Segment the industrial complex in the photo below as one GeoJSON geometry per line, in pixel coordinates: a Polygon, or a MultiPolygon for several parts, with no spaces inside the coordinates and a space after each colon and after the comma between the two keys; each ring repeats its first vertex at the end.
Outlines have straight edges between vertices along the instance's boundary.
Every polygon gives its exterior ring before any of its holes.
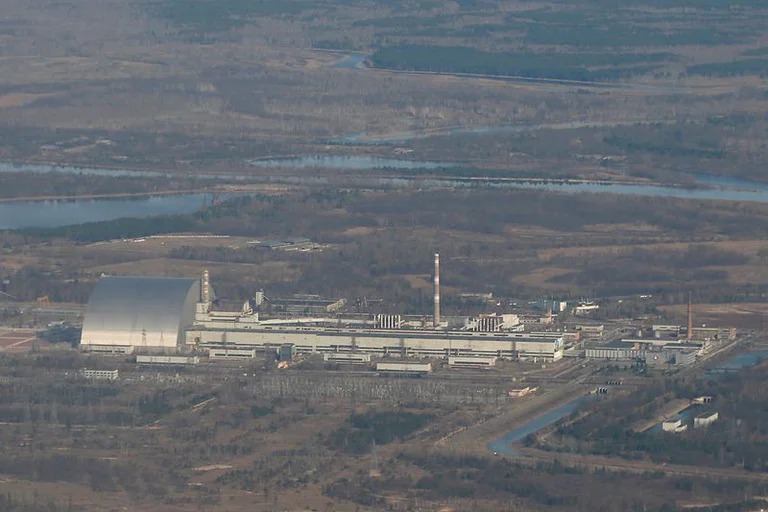
{"type": "Polygon", "coordinates": [[[551,309],[545,316],[495,313],[461,317],[440,315],[440,256],[435,253],[433,281],[433,313],[431,317],[385,314],[342,314],[344,300],[323,300],[314,296],[307,296],[310,303],[305,309],[296,304],[271,315],[258,311],[264,300],[263,291],[234,308],[222,308],[216,299],[207,269],[200,278],[132,277],[103,276],[97,284],[87,306],[80,345],[82,350],[97,353],[139,353],[155,359],[141,359],[145,363],[196,364],[198,355],[208,355],[210,359],[254,359],[258,353],[271,353],[284,362],[302,354],[322,354],[325,361],[344,363],[371,363],[373,358],[443,358],[452,366],[474,368],[494,366],[496,360],[526,361],[539,363],[554,362],[566,357],[649,365],[691,365],[712,340],[732,340],[735,335],[733,329],[693,328],[690,310],[687,326],[654,325],[652,329],[640,330],[631,338],[603,339],[603,324],[585,323],[567,331],[561,327],[553,328],[551,309]]]}
{"type": "Polygon", "coordinates": [[[219,311],[214,306],[214,293],[206,270],[200,279],[103,276],[97,284],[87,306],[80,347],[85,351],[127,353],[136,351],[169,353],[206,351],[215,357],[253,357],[256,351],[273,350],[277,352],[283,347],[291,347],[291,353],[346,354],[354,360],[362,355],[437,358],[460,357],[497,358],[514,360],[555,361],[563,357],[564,343],[562,332],[525,332],[519,316],[511,314],[496,314],[473,317],[440,317],[439,257],[436,253],[434,280],[434,316],[430,319],[385,314],[345,317],[337,315],[264,318],[247,302],[237,311],[219,311]]]}

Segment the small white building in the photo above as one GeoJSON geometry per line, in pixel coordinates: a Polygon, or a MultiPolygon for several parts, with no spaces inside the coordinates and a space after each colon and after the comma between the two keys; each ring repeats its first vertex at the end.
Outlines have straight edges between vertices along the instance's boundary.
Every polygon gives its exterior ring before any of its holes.
{"type": "Polygon", "coordinates": [[[678,433],[683,432],[687,430],[687,425],[683,423],[683,420],[679,419],[670,419],[662,422],[662,431],[665,432],[678,433]]]}
{"type": "Polygon", "coordinates": [[[119,376],[119,372],[117,369],[113,370],[99,370],[85,369],[81,372],[85,378],[93,380],[107,380],[112,381],[117,380],[119,376]]]}
{"type": "Polygon", "coordinates": [[[432,367],[431,363],[418,363],[380,362],[376,364],[376,371],[383,373],[421,375],[426,375],[432,371],[432,367]]]}
{"type": "Polygon", "coordinates": [[[718,420],[720,414],[716,411],[712,411],[704,413],[697,415],[694,419],[694,428],[706,428],[713,423],[718,420]]]}
{"type": "Polygon", "coordinates": [[[586,315],[595,311],[599,309],[599,305],[592,302],[581,302],[574,307],[573,311],[576,316],[586,315]]]}
{"type": "Polygon", "coordinates": [[[371,354],[367,353],[351,352],[341,352],[337,353],[327,353],[323,354],[324,361],[329,362],[347,363],[356,364],[367,363],[371,361],[371,354]]]}
{"type": "Polygon", "coordinates": [[[128,345],[81,345],[80,349],[84,352],[92,353],[100,355],[128,355],[134,352],[135,347],[128,345]]]}
{"type": "Polygon", "coordinates": [[[453,356],[448,358],[448,365],[452,367],[475,368],[483,368],[492,367],[496,365],[497,358],[493,357],[467,357],[453,356]]]}
{"type": "Polygon", "coordinates": [[[137,355],[136,360],[137,364],[187,365],[195,365],[199,363],[199,358],[196,356],[184,356],[162,355],[137,355]]]}
{"type": "Polygon", "coordinates": [[[234,348],[211,348],[209,351],[209,359],[254,359],[256,356],[256,349],[234,348]]]}

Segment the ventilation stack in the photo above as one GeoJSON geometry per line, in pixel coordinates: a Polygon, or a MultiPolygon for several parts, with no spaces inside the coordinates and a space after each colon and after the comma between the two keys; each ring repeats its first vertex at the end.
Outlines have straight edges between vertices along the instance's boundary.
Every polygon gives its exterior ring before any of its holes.
{"type": "Polygon", "coordinates": [[[689,292],[687,312],[687,327],[686,338],[688,343],[692,342],[693,332],[693,322],[692,307],[691,292],[689,292]]]}
{"type": "Polygon", "coordinates": [[[201,291],[201,302],[207,304],[211,304],[210,282],[209,273],[208,269],[204,269],[202,274],[201,291]]]}
{"type": "Polygon", "coordinates": [[[438,328],[440,325],[440,290],[439,267],[439,253],[435,253],[434,258],[434,303],[433,326],[434,328],[438,328]]]}

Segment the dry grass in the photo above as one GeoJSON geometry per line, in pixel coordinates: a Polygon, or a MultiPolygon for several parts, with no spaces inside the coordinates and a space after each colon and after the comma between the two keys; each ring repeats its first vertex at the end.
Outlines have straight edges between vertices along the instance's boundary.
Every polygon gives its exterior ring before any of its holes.
{"type": "MultiPolygon", "coordinates": [[[[765,318],[768,313],[768,303],[745,303],[730,304],[694,304],[693,309],[694,321],[696,325],[706,324],[711,325],[731,325],[737,328],[750,329],[763,329],[766,325],[765,318]]],[[[687,314],[687,305],[662,305],[657,308],[670,317],[684,320],[687,314]]]]}

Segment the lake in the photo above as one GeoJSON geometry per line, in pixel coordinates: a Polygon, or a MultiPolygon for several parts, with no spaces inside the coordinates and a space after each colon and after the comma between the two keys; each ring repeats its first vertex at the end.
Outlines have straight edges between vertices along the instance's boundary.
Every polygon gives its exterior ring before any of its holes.
{"type": "Polygon", "coordinates": [[[188,194],[123,199],[64,200],[28,201],[0,203],[0,229],[17,229],[35,227],[49,228],[91,222],[112,220],[127,217],[147,217],[161,215],[194,213],[205,204],[210,204],[210,194],[188,194]]]}

